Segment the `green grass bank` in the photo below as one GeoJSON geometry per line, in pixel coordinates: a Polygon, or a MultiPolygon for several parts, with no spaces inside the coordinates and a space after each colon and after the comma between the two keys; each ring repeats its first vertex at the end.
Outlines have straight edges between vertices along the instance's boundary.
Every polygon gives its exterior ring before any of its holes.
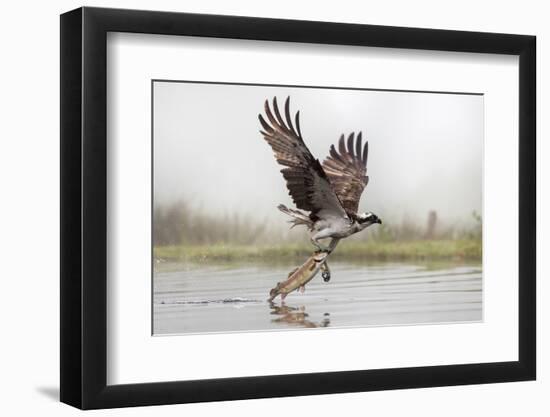
{"type": "MultiPolygon", "coordinates": [[[[361,241],[342,241],[331,256],[333,260],[352,261],[415,261],[438,260],[469,261],[481,262],[482,256],[482,241],[477,239],[456,239],[451,240],[423,240],[382,242],[378,241],[367,242],[361,241]]],[[[302,259],[312,254],[313,246],[305,244],[257,245],[259,246],[245,245],[218,244],[214,245],[186,245],[154,246],[154,258],[158,261],[189,262],[203,262],[262,261],[273,262],[286,260],[302,259]]]]}

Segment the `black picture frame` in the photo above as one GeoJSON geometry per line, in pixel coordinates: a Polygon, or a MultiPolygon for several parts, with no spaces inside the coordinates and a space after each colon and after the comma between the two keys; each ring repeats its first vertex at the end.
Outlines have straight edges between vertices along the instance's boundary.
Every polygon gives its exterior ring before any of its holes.
{"type": "Polygon", "coordinates": [[[94,8],[83,7],[61,15],[61,277],[61,375],[61,401],[82,409],[88,409],[275,397],[532,380],[536,378],[536,105],[536,38],[532,36],[288,20],[163,12],[94,8]],[[517,55],[519,59],[519,290],[519,361],[385,369],[263,376],[107,386],[106,246],[107,242],[107,181],[106,40],[108,32],[122,32],[328,44],[517,55]]]}

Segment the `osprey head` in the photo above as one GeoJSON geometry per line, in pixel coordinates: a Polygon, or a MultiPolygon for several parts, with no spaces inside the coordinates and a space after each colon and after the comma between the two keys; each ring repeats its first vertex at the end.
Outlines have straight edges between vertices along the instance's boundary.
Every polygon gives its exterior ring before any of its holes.
{"type": "Polygon", "coordinates": [[[382,222],[380,218],[376,215],[375,214],[370,212],[365,212],[367,213],[362,213],[357,215],[357,219],[358,223],[367,227],[373,224],[382,224],[382,222]]]}

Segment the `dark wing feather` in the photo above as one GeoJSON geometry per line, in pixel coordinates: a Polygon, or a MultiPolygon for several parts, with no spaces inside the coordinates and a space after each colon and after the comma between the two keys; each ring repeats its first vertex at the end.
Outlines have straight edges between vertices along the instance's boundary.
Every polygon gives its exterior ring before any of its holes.
{"type": "Polygon", "coordinates": [[[327,215],[336,215],[346,217],[346,213],[319,161],[315,159],[305,144],[300,129],[299,112],[296,113],[294,126],[293,126],[290,110],[289,98],[285,101],[284,120],[279,110],[276,98],[273,98],[273,112],[266,99],[265,106],[266,121],[263,116],[259,114],[259,120],[263,129],[261,133],[274,152],[277,162],[285,167],[281,171],[286,181],[289,192],[297,208],[308,211],[321,218],[327,215]]]}
{"type": "Polygon", "coordinates": [[[341,136],[338,145],[338,152],[333,144],[330,149],[329,155],[324,161],[322,166],[330,181],[339,199],[347,212],[352,215],[357,213],[358,208],[361,195],[369,180],[366,167],[368,154],[368,141],[362,147],[362,136],[361,132],[357,136],[357,141],[354,140],[354,133],[350,134],[347,140],[347,148],[344,135],[341,136]]]}

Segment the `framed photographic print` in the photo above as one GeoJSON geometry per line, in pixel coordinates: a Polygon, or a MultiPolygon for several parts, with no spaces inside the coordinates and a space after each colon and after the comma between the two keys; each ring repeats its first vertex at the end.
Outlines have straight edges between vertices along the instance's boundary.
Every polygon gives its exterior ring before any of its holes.
{"type": "Polygon", "coordinates": [[[535,37],[527,36],[259,18],[91,8],[81,8],[61,15],[61,401],[85,409],[531,380],[536,374],[535,37]]]}

